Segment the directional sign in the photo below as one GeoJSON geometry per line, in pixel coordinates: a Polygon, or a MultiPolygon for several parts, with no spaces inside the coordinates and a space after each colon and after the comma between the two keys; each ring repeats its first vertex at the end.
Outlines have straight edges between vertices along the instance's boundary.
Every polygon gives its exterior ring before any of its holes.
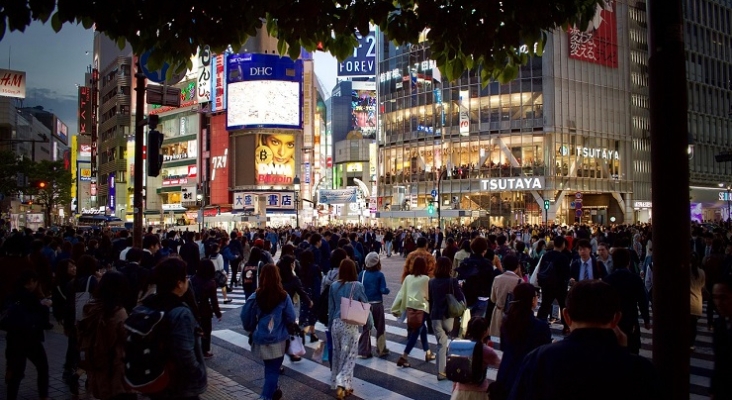
{"type": "Polygon", "coordinates": [[[583,196],[581,192],[576,192],[575,197],[577,199],[582,199],[583,196]]]}
{"type": "Polygon", "coordinates": [[[151,54],[150,51],[145,51],[140,57],[140,61],[141,69],[143,73],[147,79],[153,82],[160,83],[165,83],[169,85],[175,84],[181,81],[185,75],[184,73],[174,74],[171,78],[166,80],[167,73],[171,65],[166,62],[164,62],[162,66],[159,70],[155,71],[149,69],[147,65],[151,54]]]}
{"type": "Polygon", "coordinates": [[[433,198],[437,198],[438,194],[438,191],[435,189],[434,188],[431,192],[431,194],[433,198]]]}
{"type": "Polygon", "coordinates": [[[570,208],[574,209],[576,205],[577,204],[573,201],[571,202],[570,203],[570,208]]]}

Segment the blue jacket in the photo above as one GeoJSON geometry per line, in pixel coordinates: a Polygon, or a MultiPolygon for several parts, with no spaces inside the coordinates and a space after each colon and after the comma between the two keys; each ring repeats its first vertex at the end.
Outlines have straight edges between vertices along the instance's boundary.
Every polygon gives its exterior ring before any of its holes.
{"type": "Polygon", "coordinates": [[[383,302],[383,295],[388,295],[391,291],[387,288],[384,274],[381,271],[365,270],[358,275],[358,281],[362,283],[364,288],[364,291],[369,302],[383,302]]]}
{"type": "MultiPolygon", "coordinates": [[[[249,310],[256,309],[260,314],[258,318],[259,321],[253,335],[252,339],[255,344],[262,345],[273,344],[283,342],[289,338],[288,327],[296,321],[296,317],[293,304],[289,294],[285,299],[268,313],[264,313],[259,307],[249,309],[249,310]]],[[[250,301],[256,298],[256,292],[247,300],[250,301]]],[[[246,317],[242,315],[242,320],[246,317]]]]}
{"type": "Polygon", "coordinates": [[[230,263],[238,258],[238,255],[233,252],[231,248],[227,245],[222,249],[220,254],[221,254],[224,261],[224,269],[227,273],[230,271],[229,267],[230,263]]]}

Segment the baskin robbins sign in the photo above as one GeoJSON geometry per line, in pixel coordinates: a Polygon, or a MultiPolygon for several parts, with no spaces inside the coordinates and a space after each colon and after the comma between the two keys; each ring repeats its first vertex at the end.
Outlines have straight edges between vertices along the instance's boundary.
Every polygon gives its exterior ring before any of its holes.
{"type": "Polygon", "coordinates": [[[480,185],[482,191],[519,191],[542,190],[545,188],[545,177],[512,177],[510,178],[496,178],[481,180],[480,185]]]}

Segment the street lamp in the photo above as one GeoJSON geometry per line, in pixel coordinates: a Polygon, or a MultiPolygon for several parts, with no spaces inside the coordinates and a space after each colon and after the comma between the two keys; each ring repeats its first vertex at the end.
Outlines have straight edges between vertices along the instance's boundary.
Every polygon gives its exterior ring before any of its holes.
{"type": "Polygon", "coordinates": [[[296,175],[293,181],[295,192],[294,197],[295,195],[294,203],[295,201],[296,219],[296,227],[299,228],[299,205],[300,201],[299,197],[300,183],[300,178],[296,175]]]}
{"type": "Polygon", "coordinates": [[[196,196],[197,203],[198,203],[200,207],[199,210],[199,217],[200,215],[199,222],[199,231],[200,233],[203,229],[204,208],[203,199],[203,194],[199,193],[196,196]]]}

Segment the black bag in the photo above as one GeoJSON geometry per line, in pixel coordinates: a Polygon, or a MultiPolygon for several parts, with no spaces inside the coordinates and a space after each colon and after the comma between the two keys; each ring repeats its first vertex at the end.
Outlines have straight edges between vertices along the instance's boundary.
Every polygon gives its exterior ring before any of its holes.
{"type": "Polygon", "coordinates": [[[445,370],[446,377],[451,381],[461,383],[481,384],[485,378],[486,370],[482,365],[483,355],[483,343],[457,339],[451,341],[448,346],[445,370]],[[475,364],[480,362],[480,366],[475,364]]]}
{"type": "Polygon", "coordinates": [[[127,334],[127,339],[125,343],[125,383],[127,387],[139,393],[148,394],[160,393],[170,385],[173,365],[169,360],[166,343],[169,339],[170,333],[170,326],[167,320],[165,311],[153,309],[145,306],[140,306],[135,308],[125,322],[125,327],[127,334]]]}
{"type": "Polygon", "coordinates": [[[215,272],[215,277],[214,277],[216,284],[218,288],[222,288],[226,286],[227,282],[227,278],[226,274],[223,270],[219,270],[215,272]]]}
{"type": "Polygon", "coordinates": [[[554,260],[545,260],[536,268],[540,268],[537,274],[537,280],[540,287],[554,287],[558,284],[558,280],[556,268],[554,266],[554,260]]]}
{"type": "MultiPolygon", "coordinates": [[[[503,307],[503,314],[508,314],[510,308],[512,303],[514,300],[514,295],[513,290],[507,293],[504,306],[503,307]]],[[[522,279],[520,277],[518,280],[517,286],[522,283],[522,279]]]]}
{"type": "Polygon", "coordinates": [[[16,301],[7,305],[0,316],[0,330],[7,331],[11,330],[24,333],[31,333],[38,325],[37,318],[26,309],[20,301],[16,301]]]}
{"type": "Polygon", "coordinates": [[[315,309],[318,321],[327,326],[328,324],[328,304],[329,298],[330,284],[327,284],[324,289],[317,301],[315,305],[315,309]]]}

